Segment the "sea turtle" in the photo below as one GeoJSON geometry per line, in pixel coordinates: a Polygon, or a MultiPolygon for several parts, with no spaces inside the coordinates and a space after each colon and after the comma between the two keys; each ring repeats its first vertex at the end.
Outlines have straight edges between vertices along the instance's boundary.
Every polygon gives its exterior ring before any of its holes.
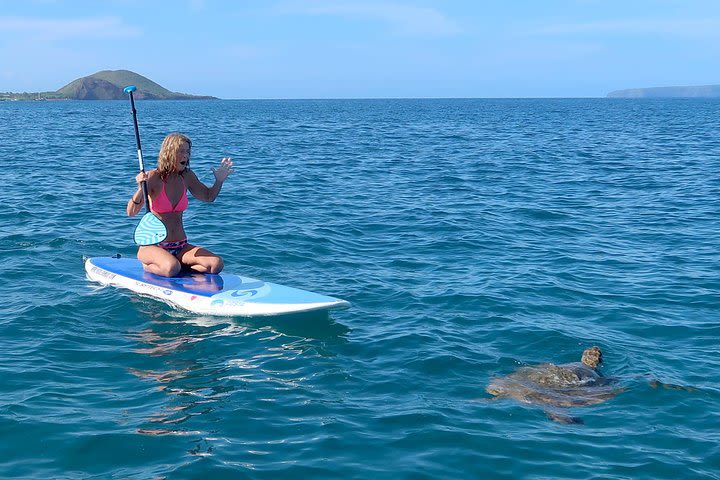
{"type": "Polygon", "coordinates": [[[508,376],[493,379],[485,390],[493,396],[511,398],[524,403],[545,405],[547,416],[554,421],[561,423],[582,423],[581,419],[567,415],[562,409],[570,407],[581,407],[600,403],[609,400],[622,391],[615,379],[602,376],[596,369],[602,361],[602,353],[598,347],[594,346],[584,351],[580,362],[557,365],[551,363],[522,367],[508,376]]]}

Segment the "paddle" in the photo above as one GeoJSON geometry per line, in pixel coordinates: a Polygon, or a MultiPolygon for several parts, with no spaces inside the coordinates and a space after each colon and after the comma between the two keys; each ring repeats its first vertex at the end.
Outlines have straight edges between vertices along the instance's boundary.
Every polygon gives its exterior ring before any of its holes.
{"type": "MultiPolygon", "coordinates": [[[[141,219],[134,232],[134,240],[137,245],[142,246],[157,244],[166,238],[167,232],[165,227],[161,220],[154,215],[150,210],[146,181],[142,181],[141,184],[147,213],[141,219]]],[[[137,152],[140,171],[145,173],[136,111],[133,94],[136,89],[135,85],[124,87],[124,93],[129,94],[133,118],[135,134],[137,146],[137,152]]]]}

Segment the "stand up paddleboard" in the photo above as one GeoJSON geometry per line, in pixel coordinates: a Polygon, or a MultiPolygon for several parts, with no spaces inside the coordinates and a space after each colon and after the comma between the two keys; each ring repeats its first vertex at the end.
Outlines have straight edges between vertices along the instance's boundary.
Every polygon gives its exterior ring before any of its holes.
{"type": "Polygon", "coordinates": [[[126,288],[138,293],[154,297],[173,305],[195,313],[224,316],[267,316],[348,307],[349,303],[344,300],[286,286],[261,281],[256,279],[223,273],[217,274],[184,273],[175,277],[162,277],[144,271],[141,263],[135,259],[108,257],[97,257],[86,259],[85,268],[89,279],[105,284],[126,288]]]}

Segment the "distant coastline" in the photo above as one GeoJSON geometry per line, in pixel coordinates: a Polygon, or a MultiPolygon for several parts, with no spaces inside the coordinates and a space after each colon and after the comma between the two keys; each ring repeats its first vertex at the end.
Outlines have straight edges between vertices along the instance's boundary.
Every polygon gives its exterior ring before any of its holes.
{"type": "Polygon", "coordinates": [[[703,86],[678,86],[662,87],[640,88],[620,90],[613,91],[607,94],[607,98],[715,98],[720,97],[720,85],[705,85],[703,86]]]}
{"type": "Polygon", "coordinates": [[[136,99],[157,100],[198,100],[217,99],[217,97],[193,95],[171,91],[143,76],[129,70],[105,70],[94,74],[76,79],[54,92],[30,92],[16,93],[10,92],[0,93],[0,101],[72,100],[114,100],[125,99],[124,86],[134,85],[138,88],[134,94],[136,99]]]}
{"type": "MultiPolygon", "coordinates": [[[[149,100],[217,100],[217,97],[174,92],[137,73],[126,70],[106,70],[74,80],[56,91],[42,92],[0,92],[0,101],[51,101],[74,100],[118,100],[125,99],[127,95],[123,92],[124,86],[135,85],[137,89],[134,94],[135,98],[149,100]]],[[[636,88],[617,90],[607,93],[605,98],[720,98],[720,85],[703,85],[699,86],[679,86],[636,88]]]]}

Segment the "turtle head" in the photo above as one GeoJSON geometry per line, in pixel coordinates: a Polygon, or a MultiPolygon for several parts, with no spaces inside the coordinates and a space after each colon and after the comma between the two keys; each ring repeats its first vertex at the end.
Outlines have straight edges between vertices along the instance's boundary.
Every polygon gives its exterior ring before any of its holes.
{"type": "Polygon", "coordinates": [[[503,396],[506,392],[506,388],[505,383],[502,379],[496,378],[491,381],[486,388],[486,392],[494,396],[503,396]]]}
{"type": "Polygon", "coordinates": [[[581,362],[585,365],[591,368],[597,368],[602,362],[602,352],[596,345],[585,350],[582,355],[581,362]]]}

